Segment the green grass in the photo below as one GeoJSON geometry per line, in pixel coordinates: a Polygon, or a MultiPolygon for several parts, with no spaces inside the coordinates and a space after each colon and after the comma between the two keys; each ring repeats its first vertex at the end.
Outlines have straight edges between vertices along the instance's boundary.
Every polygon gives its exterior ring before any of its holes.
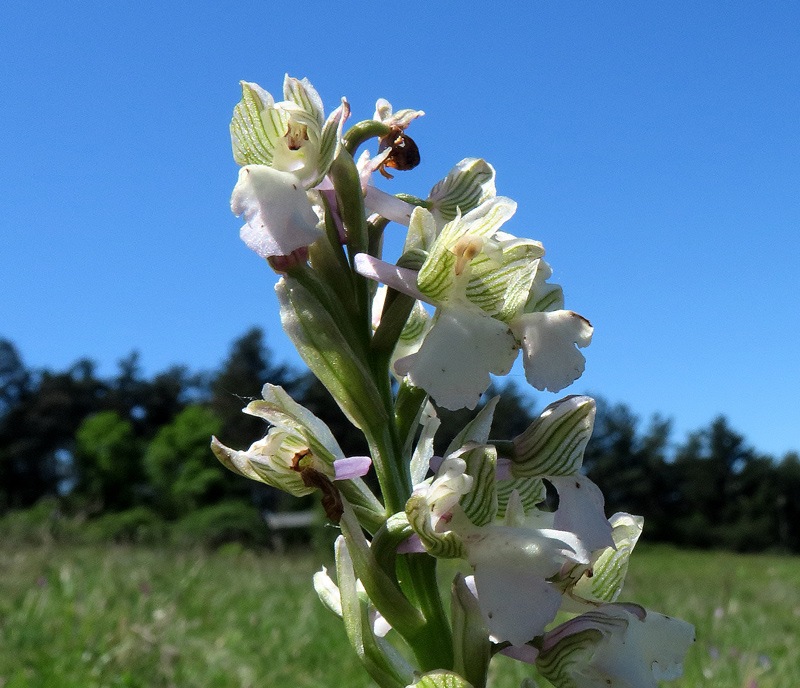
{"type": "MultiPolygon", "coordinates": [[[[340,622],[320,605],[311,589],[310,576],[319,566],[310,555],[280,556],[228,548],[214,553],[132,548],[41,546],[0,552],[0,688],[125,686],[260,687],[267,688],[333,686],[359,688],[371,685],[347,644],[340,622]]],[[[712,688],[798,688],[800,680],[800,558],[686,552],[665,548],[637,549],[623,597],[688,620],[697,626],[698,641],[686,662],[686,677],[666,685],[678,688],[701,686],[712,688]]],[[[495,688],[516,688],[530,668],[500,657],[492,674],[495,688]]]]}

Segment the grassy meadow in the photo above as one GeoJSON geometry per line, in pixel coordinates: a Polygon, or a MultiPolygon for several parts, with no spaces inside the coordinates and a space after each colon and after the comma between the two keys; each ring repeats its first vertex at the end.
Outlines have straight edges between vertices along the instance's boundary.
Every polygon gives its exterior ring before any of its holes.
{"type": "MultiPolygon", "coordinates": [[[[321,564],[310,554],[279,555],[230,547],[213,552],[131,547],[69,547],[54,545],[0,548],[0,688],[155,687],[159,686],[297,688],[325,686],[360,688],[372,685],[351,652],[338,619],[322,607],[311,588],[310,576],[321,564]]],[[[695,623],[699,640],[687,660],[684,679],[667,684],[679,688],[797,688],[800,684],[800,558],[683,551],[660,547],[636,549],[623,597],[695,623]]],[[[516,688],[530,668],[501,657],[494,664],[492,687],[516,688]]]]}

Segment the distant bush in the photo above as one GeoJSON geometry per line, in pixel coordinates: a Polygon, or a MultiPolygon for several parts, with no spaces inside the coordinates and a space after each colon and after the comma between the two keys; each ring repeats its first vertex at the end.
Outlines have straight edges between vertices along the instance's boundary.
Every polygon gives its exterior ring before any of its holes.
{"type": "Polygon", "coordinates": [[[138,507],[117,513],[109,513],[93,520],[87,524],[84,533],[85,539],[91,542],[111,542],[119,544],[154,544],[166,542],[169,538],[169,525],[153,511],[145,507],[138,507]]]}
{"type": "Polygon", "coordinates": [[[173,537],[176,543],[182,545],[200,545],[213,548],[232,542],[238,542],[247,546],[255,546],[266,545],[268,541],[268,531],[258,509],[243,502],[229,501],[199,509],[189,514],[173,525],[173,537]]]}
{"type": "Polygon", "coordinates": [[[62,541],[71,542],[78,536],[80,525],[78,519],[66,517],[60,507],[59,501],[54,498],[44,498],[28,509],[11,511],[0,517],[0,540],[7,545],[20,545],[24,544],[37,545],[49,544],[55,541],[62,541]]]}

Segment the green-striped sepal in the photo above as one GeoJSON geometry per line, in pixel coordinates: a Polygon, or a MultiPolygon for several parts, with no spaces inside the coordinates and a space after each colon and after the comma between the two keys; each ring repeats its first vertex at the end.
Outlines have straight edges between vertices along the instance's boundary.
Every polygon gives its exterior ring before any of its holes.
{"type": "Polygon", "coordinates": [[[466,158],[455,165],[448,175],[433,187],[428,197],[428,202],[437,226],[440,227],[456,218],[458,214],[464,215],[490,198],[496,196],[495,183],[495,169],[483,159],[466,158]]]}
{"type": "Polygon", "coordinates": [[[465,296],[469,302],[478,306],[485,312],[505,322],[509,322],[522,310],[530,291],[530,287],[535,275],[539,257],[543,254],[542,244],[533,240],[510,237],[488,242],[483,251],[470,262],[471,273],[465,296]]]}
{"type": "Polygon", "coordinates": [[[582,577],[574,587],[573,592],[576,596],[590,601],[610,603],[616,601],[622,589],[627,571],[630,557],[643,528],[643,517],[618,512],[609,519],[612,528],[613,548],[609,547],[602,551],[592,567],[592,577],[582,577]]]}
{"type": "Polygon", "coordinates": [[[406,502],[406,514],[410,524],[428,553],[438,558],[458,558],[462,559],[466,557],[466,552],[462,540],[456,533],[449,531],[440,533],[435,530],[431,521],[431,509],[424,495],[414,495],[406,502]]]}
{"type": "Polygon", "coordinates": [[[576,617],[547,632],[543,638],[541,652],[535,662],[540,673],[557,688],[594,688],[598,686],[626,686],[638,688],[658,688],[659,681],[675,679],[682,674],[682,664],[687,651],[694,641],[694,628],[684,621],[647,610],[637,605],[608,604],[576,617]]]}
{"type": "Polygon", "coordinates": [[[518,479],[499,480],[496,485],[498,506],[496,517],[501,520],[506,518],[512,495],[516,492],[515,498],[519,503],[513,519],[515,523],[507,523],[507,525],[515,525],[516,521],[524,521],[524,516],[546,499],[546,488],[544,482],[537,478],[516,478],[518,479]]]}
{"type": "Polygon", "coordinates": [[[514,477],[564,476],[577,473],[582,464],[584,451],[592,432],[596,409],[595,401],[589,397],[573,395],[553,403],[546,407],[540,416],[521,434],[513,440],[514,449],[511,470],[514,477]]]}
{"type": "Polygon", "coordinates": [[[580,674],[582,668],[587,662],[597,644],[601,640],[603,635],[600,630],[593,628],[588,628],[563,639],[546,652],[540,653],[536,662],[537,668],[541,674],[557,688],[581,688],[592,684],[582,684],[575,676],[580,674]]]}
{"type": "Polygon", "coordinates": [[[328,426],[320,419],[303,406],[292,399],[282,387],[268,383],[262,388],[262,399],[251,401],[244,410],[246,414],[262,418],[274,426],[295,429],[304,437],[315,454],[331,465],[335,459],[343,458],[343,453],[328,426]]]}
{"type": "Polygon", "coordinates": [[[331,481],[336,477],[334,463],[344,458],[342,451],[328,427],[318,418],[295,401],[279,386],[266,384],[263,389],[263,399],[251,402],[244,410],[248,414],[262,418],[272,425],[264,438],[254,442],[247,451],[231,450],[213,437],[211,447],[216,457],[230,470],[245,477],[262,482],[296,496],[304,496],[314,491],[318,486],[309,483],[307,471],[312,471],[323,475],[331,481]]]}
{"type": "MultiPolygon", "coordinates": [[[[514,213],[516,209],[516,202],[504,197],[494,197],[463,216],[458,216],[443,228],[431,247],[429,255],[418,274],[418,287],[434,304],[453,297],[457,280],[461,285],[460,291],[466,290],[470,274],[466,267],[483,251],[485,246],[491,247],[488,241],[514,213]]],[[[415,213],[429,212],[419,208],[415,213]]]]}
{"type": "Polygon", "coordinates": [[[493,445],[481,445],[469,444],[451,456],[462,458],[466,465],[465,473],[473,478],[472,489],[461,497],[459,505],[472,524],[476,526],[482,526],[492,522],[497,514],[496,469],[497,452],[493,445]]]}
{"type": "Polygon", "coordinates": [[[283,90],[285,100],[276,103],[271,95],[257,84],[241,81],[242,100],[235,106],[230,128],[234,160],[241,165],[266,165],[282,171],[291,171],[297,176],[306,189],[313,187],[324,177],[340,147],[342,126],[349,113],[349,107],[345,100],[325,121],[322,100],[307,79],[299,80],[286,75],[283,90]]]}

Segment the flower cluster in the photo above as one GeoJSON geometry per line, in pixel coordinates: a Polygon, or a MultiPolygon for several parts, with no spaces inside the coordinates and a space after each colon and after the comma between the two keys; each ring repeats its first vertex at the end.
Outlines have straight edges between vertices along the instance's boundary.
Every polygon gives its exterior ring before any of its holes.
{"type": "Polygon", "coordinates": [[[588,320],[567,308],[540,242],[506,233],[516,202],[496,194],[495,169],[482,159],[462,159],[424,198],[387,193],[373,184],[373,175],[413,169],[420,161],[420,150],[406,130],[424,113],[378,100],[374,116],[343,131],[350,112],[346,99],[326,118],[321,99],[309,82],[286,76],[280,103],[256,84],[245,82],[230,125],[234,158],[242,168],[230,202],[234,213],[245,218],[240,238],[280,274],[276,286],[283,327],[300,354],[368,444],[371,456],[346,457],[327,425],[273,384],[244,410],[270,424],[266,436],[242,452],[212,440],[217,459],[234,472],[299,497],[319,491],[325,512],[342,530],[336,544],[336,581],[323,569],[313,581],[322,602],[341,618],[358,658],[381,687],[484,687],[491,657],[500,652],[524,662],[558,688],[618,685],[642,688],[676,676],[695,633],[689,624],[619,600],[631,552],[642,530],[642,519],[622,512],[606,518],[601,490],[579,471],[596,412],[592,398],[572,395],[549,405],[525,432],[510,440],[491,438],[496,398],[482,401],[494,375],[508,374],[521,349],[526,379],[536,390],[560,391],[581,376],[593,330],[588,320]],[[434,451],[439,409],[473,409],[482,406],[439,457],[434,451]],[[460,561],[448,613],[437,580],[437,566],[444,559],[460,561]],[[394,263],[382,259],[383,232],[405,231],[404,251],[394,263]],[[378,149],[355,154],[373,138],[378,149]],[[361,479],[372,469],[376,480],[361,479]]]}

